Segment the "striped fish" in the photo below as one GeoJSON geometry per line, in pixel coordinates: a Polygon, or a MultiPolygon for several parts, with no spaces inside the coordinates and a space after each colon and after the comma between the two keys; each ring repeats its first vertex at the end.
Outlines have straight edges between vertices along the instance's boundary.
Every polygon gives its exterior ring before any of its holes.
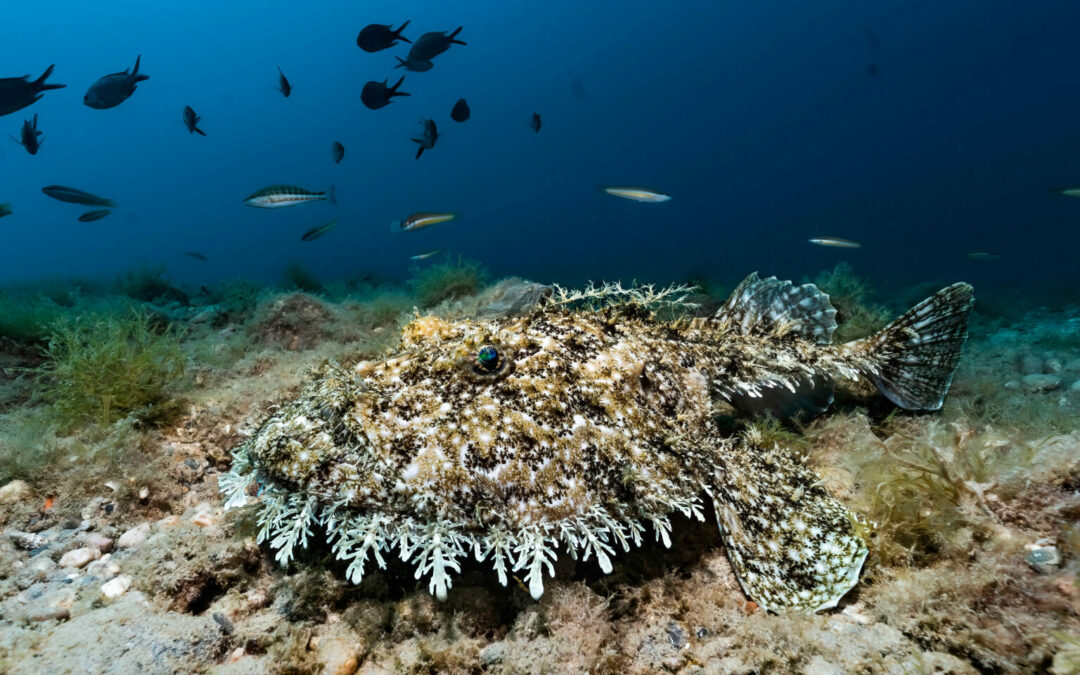
{"type": "Polygon", "coordinates": [[[249,206],[261,208],[277,208],[295,205],[311,201],[326,200],[325,192],[313,192],[298,187],[286,185],[272,185],[256,191],[242,201],[249,206]]]}
{"type": "Polygon", "coordinates": [[[646,203],[661,203],[671,200],[670,196],[661,192],[647,188],[623,186],[624,187],[602,187],[601,190],[610,195],[634,201],[646,203]]]}

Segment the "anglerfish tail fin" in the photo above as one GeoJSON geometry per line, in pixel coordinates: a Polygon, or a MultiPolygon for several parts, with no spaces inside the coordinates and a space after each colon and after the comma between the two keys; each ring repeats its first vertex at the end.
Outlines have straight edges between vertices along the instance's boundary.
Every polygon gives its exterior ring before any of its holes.
{"type": "Polygon", "coordinates": [[[778,446],[766,447],[751,431],[738,440],[730,452],[726,451],[718,468],[712,495],[717,517],[729,560],[746,595],[764,609],[775,612],[815,612],[833,607],[856,584],[868,550],[866,542],[871,528],[867,523],[828,493],[815,474],[807,468],[789,451],[778,446]]]}
{"type": "Polygon", "coordinates": [[[884,395],[899,407],[910,410],[936,410],[940,408],[951,383],[967,337],[967,321],[974,302],[972,286],[957,282],[921,302],[873,336],[847,345],[849,349],[868,353],[876,366],[866,374],[884,395]]]}

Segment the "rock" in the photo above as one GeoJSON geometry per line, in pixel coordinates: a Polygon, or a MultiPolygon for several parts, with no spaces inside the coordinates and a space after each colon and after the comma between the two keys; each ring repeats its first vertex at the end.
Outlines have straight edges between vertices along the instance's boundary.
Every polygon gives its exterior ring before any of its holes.
{"type": "Polygon", "coordinates": [[[69,551],[62,556],[59,561],[59,567],[81,568],[90,562],[101,558],[101,553],[98,549],[90,547],[83,547],[69,551]]]}
{"type": "Polygon", "coordinates": [[[1055,546],[1039,546],[1030,548],[1029,552],[1025,558],[1025,562],[1033,569],[1042,574],[1047,574],[1055,571],[1061,560],[1059,552],[1055,546]]]}
{"type": "Polygon", "coordinates": [[[1080,359],[1073,359],[1067,362],[1066,362],[1063,368],[1064,371],[1070,373],[1080,373],[1080,359]]]}
{"type": "Polygon", "coordinates": [[[329,637],[325,639],[318,641],[316,649],[318,660],[322,663],[323,667],[321,672],[325,675],[353,675],[359,666],[358,651],[357,646],[345,638],[337,637],[329,637]]]}
{"type": "Polygon", "coordinates": [[[136,548],[140,546],[145,542],[150,530],[150,523],[143,523],[128,530],[121,535],[117,542],[118,548],[136,548]]]}
{"type": "Polygon", "coordinates": [[[32,493],[30,486],[25,481],[19,480],[13,480],[0,487],[0,504],[12,504],[25,501],[29,499],[32,493]]]}
{"type": "Polygon", "coordinates": [[[98,549],[100,552],[105,553],[111,550],[114,544],[113,540],[99,533],[93,532],[88,534],[83,538],[87,546],[98,549]]]}
{"type": "Polygon", "coordinates": [[[681,649],[687,646],[688,642],[685,633],[679,624],[673,621],[667,625],[666,635],[668,642],[677,649],[681,649]]]}
{"type": "Polygon", "coordinates": [[[1018,367],[1020,372],[1025,375],[1038,374],[1043,373],[1044,365],[1044,361],[1040,356],[1030,353],[1025,353],[1020,359],[1018,367]]]}
{"type": "Polygon", "coordinates": [[[25,550],[33,550],[45,544],[45,538],[40,534],[31,533],[13,529],[4,530],[4,535],[8,537],[16,547],[25,550]]]}
{"type": "Polygon", "coordinates": [[[1031,393],[1049,392],[1061,387],[1063,383],[1062,379],[1056,375],[1046,374],[1029,374],[1020,379],[1020,383],[1024,390],[1031,393]]]}
{"type": "Polygon", "coordinates": [[[214,518],[209,512],[201,512],[192,518],[192,523],[200,527],[207,527],[214,524],[214,518]]]}
{"type": "Polygon", "coordinates": [[[145,486],[139,489],[138,496],[139,500],[143,502],[147,501],[149,497],[149,489],[145,486]]]}
{"type": "Polygon", "coordinates": [[[1050,374],[1059,374],[1063,372],[1064,366],[1061,360],[1052,356],[1044,361],[1043,368],[1044,372],[1050,374]]]}
{"type": "Polygon", "coordinates": [[[195,324],[211,322],[214,320],[217,314],[217,307],[210,307],[198,313],[191,318],[188,322],[195,324]]]}
{"type": "Polygon", "coordinates": [[[121,575],[101,585],[100,589],[103,596],[107,599],[114,599],[124,594],[132,586],[132,578],[126,575],[121,575]]]}
{"type": "Polygon", "coordinates": [[[506,658],[507,647],[506,643],[502,641],[498,641],[488,645],[481,651],[480,656],[482,663],[486,666],[491,666],[501,662],[506,658]]]}
{"type": "Polygon", "coordinates": [[[47,607],[43,608],[36,608],[28,611],[25,615],[25,619],[30,622],[37,622],[57,620],[58,621],[64,621],[70,619],[70,613],[69,609],[61,607],[47,607]]]}
{"type": "Polygon", "coordinates": [[[1018,341],[1021,337],[1018,331],[1010,329],[1003,329],[998,331],[988,338],[989,343],[995,346],[1008,346],[1018,341]]]}
{"type": "Polygon", "coordinates": [[[261,311],[260,316],[250,329],[258,342],[265,345],[281,347],[289,351],[307,350],[315,346],[330,335],[333,313],[319,300],[303,293],[294,293],[275,300],[261,311]]]}

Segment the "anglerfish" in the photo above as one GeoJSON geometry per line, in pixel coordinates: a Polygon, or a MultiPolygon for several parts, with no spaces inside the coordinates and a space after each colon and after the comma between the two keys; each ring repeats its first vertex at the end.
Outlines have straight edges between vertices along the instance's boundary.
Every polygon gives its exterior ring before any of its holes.
{"type": "Polygon", "coordinates": [[[395,555],[412,564],[435,596],[444,599],[466,556],[490,563],[502,584],[518,574],[537,599],[560,551],[580,560],[595,559],[604,573],[612,571],[612,558],[652,536],[668,547],[675,512],[704,520],[705,509],[713,508],[728,558],[745,594],[766,610],[815,612],[833,606],[857,583],[867,552],[868,522],[833,497],[793,451],[752,434],[722,434],[715,415],[722,402],[747,415],[768,414],[780,419],[820,414],[831,405],[836,381],[868,377],[896,406],[911,410],[940,409],[966,340],[973,288],[961,282],[943,289],[868,338],[834,345],[835,310],[821,289],[751,274],[712,317],[665,319],[655,308],[685,300],[685,287],[625,289],[617,284],[577,291],[560,289],[517,316],[457,321],[418,316],[404,328],[399,347],[387,357],[346,368],[332,361],[322,366],[296,398],[278,408],[234,453],[234,465],[220,480],[230,508],[258,498],[259,542],[268,542],[283,565],[318,532],[347,565],[348,578],[358,584],[367,570],[395,555]]]}

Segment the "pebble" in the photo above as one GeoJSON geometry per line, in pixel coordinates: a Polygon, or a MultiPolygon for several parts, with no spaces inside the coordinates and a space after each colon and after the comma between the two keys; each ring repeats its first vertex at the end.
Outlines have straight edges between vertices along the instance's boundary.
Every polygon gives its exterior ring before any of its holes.
{"type": "Polygon", "coordinates": [[[214,524],[214,520],[210,513],[206,512],[201,512],[192,518],[192,523],[200,527],[207,527],[214,524]]]}
{"type": "Polygon", "coordinates": [[[146,540],[150,530],[150,523],[143,523],[128,530],[121,535],[117,542],[118,548],[136,548],[142,545],[146,540]]]}
{"type": "Polygon", "coordinates": [[[30,486],[24,481],[20,480],[12,480],[0,488],[0,504],[13,504],[19,502],[25,501],[30,498],[31,494],[30,486]]]}
{"type": "Polygon", "coordinates": [[[101,558],[101,553],[98,549],[89,547],[83,547],[69,551],[62,556],[59,561],[59,566],[64,567],[81,568],[90,562],[101,558]]]}
{"type": "Polygon", "coordinates": [[[481,662],[486,666],[490,666],[501,662],[505,659],[507,648],[506,642],[501,641],[490,643],[480,653],[481,662]]]}
{"type": "Polygon", "coordinates": [[[678,623],[671,621],[668,625],[666,631],[667,639],[670,644],[677,649],[681,649],[687,646],[688,644],[685,633],[678,623]]]}
{"type": "Polygon", "coordinates": [[[1060,561],[1060,554],[1055,546],[1041,546],[1030,549],[1024,561],[1034,570],[1042,574],[1046,574],[1055,571],[1060,561]]]}
{"type": "Polygon", "coordinates": [[[93,532],[86,535],[84,539],[87,546],[98,549],[100,552],[105,553],[111,550],[114,543],[113,539],[106,537],[99,533],[93,532]]]}
{"type": "Polygon", "coordinates": [[[209,322],[216,316],[217,312],[216,307],[210,307],[200,312],[191,318],[188,322],[196,324],[209,322]]]}
{"type": "Polygon", "coordinates": [[[32,550],[41,547],[45,542],[45,538],[40,534],[24,532],[19,530],[10,529],[3,532],[12,542],[17,547],[24,550],[32,550]]]}
{"type": "Polygon", "coordinates": [[[124,594],[132,586],[132,578],[126,575],[120,575],[105,583],[100,587],[102,594],[106,599],[114,599],[124,594]]]}
{"type": "Polygon", "coordinates": [[[1044,367],[1043,359],[1035,354],[1027,353],[1021,357],[1019,365],[1019,370],[1023,375],[1038,374],[1043,373],[1044,367]]]}
{"type": "Polygon", "coordinates": [[[1062,379],[1056,375],[1046,374],[1029,374],[1020,379],[1020,383],[1025,390],[1032,393],[1045,392],[1052,391],[1061,387],[1063,383],[1062,379]]]}
{"type": "Polygon", "coordinates": [[[330,637],[322,641],[317,642],[315,648],[318,654],[318,658],[323,664],[322,674],[327,675],[352,675],[356,672],[359,665],[358,652],[357,646],[345,639],[337,637],[330,637]]]}
{"type": "Polygon", "coordinates": [[[149,489],[145,486],[139,489],[138,498],[142,501],[147,501],[149,497],[149,489]]]}
{"type": "Polygon", "coordinates": [[[25,616],[26,620],[32,622],[38,622],[54,620],[64,621],[70,619],[70,613],[69,609],[60,607],[47,607],[45,608],[40,608],[29,611],[25,616]]]}

